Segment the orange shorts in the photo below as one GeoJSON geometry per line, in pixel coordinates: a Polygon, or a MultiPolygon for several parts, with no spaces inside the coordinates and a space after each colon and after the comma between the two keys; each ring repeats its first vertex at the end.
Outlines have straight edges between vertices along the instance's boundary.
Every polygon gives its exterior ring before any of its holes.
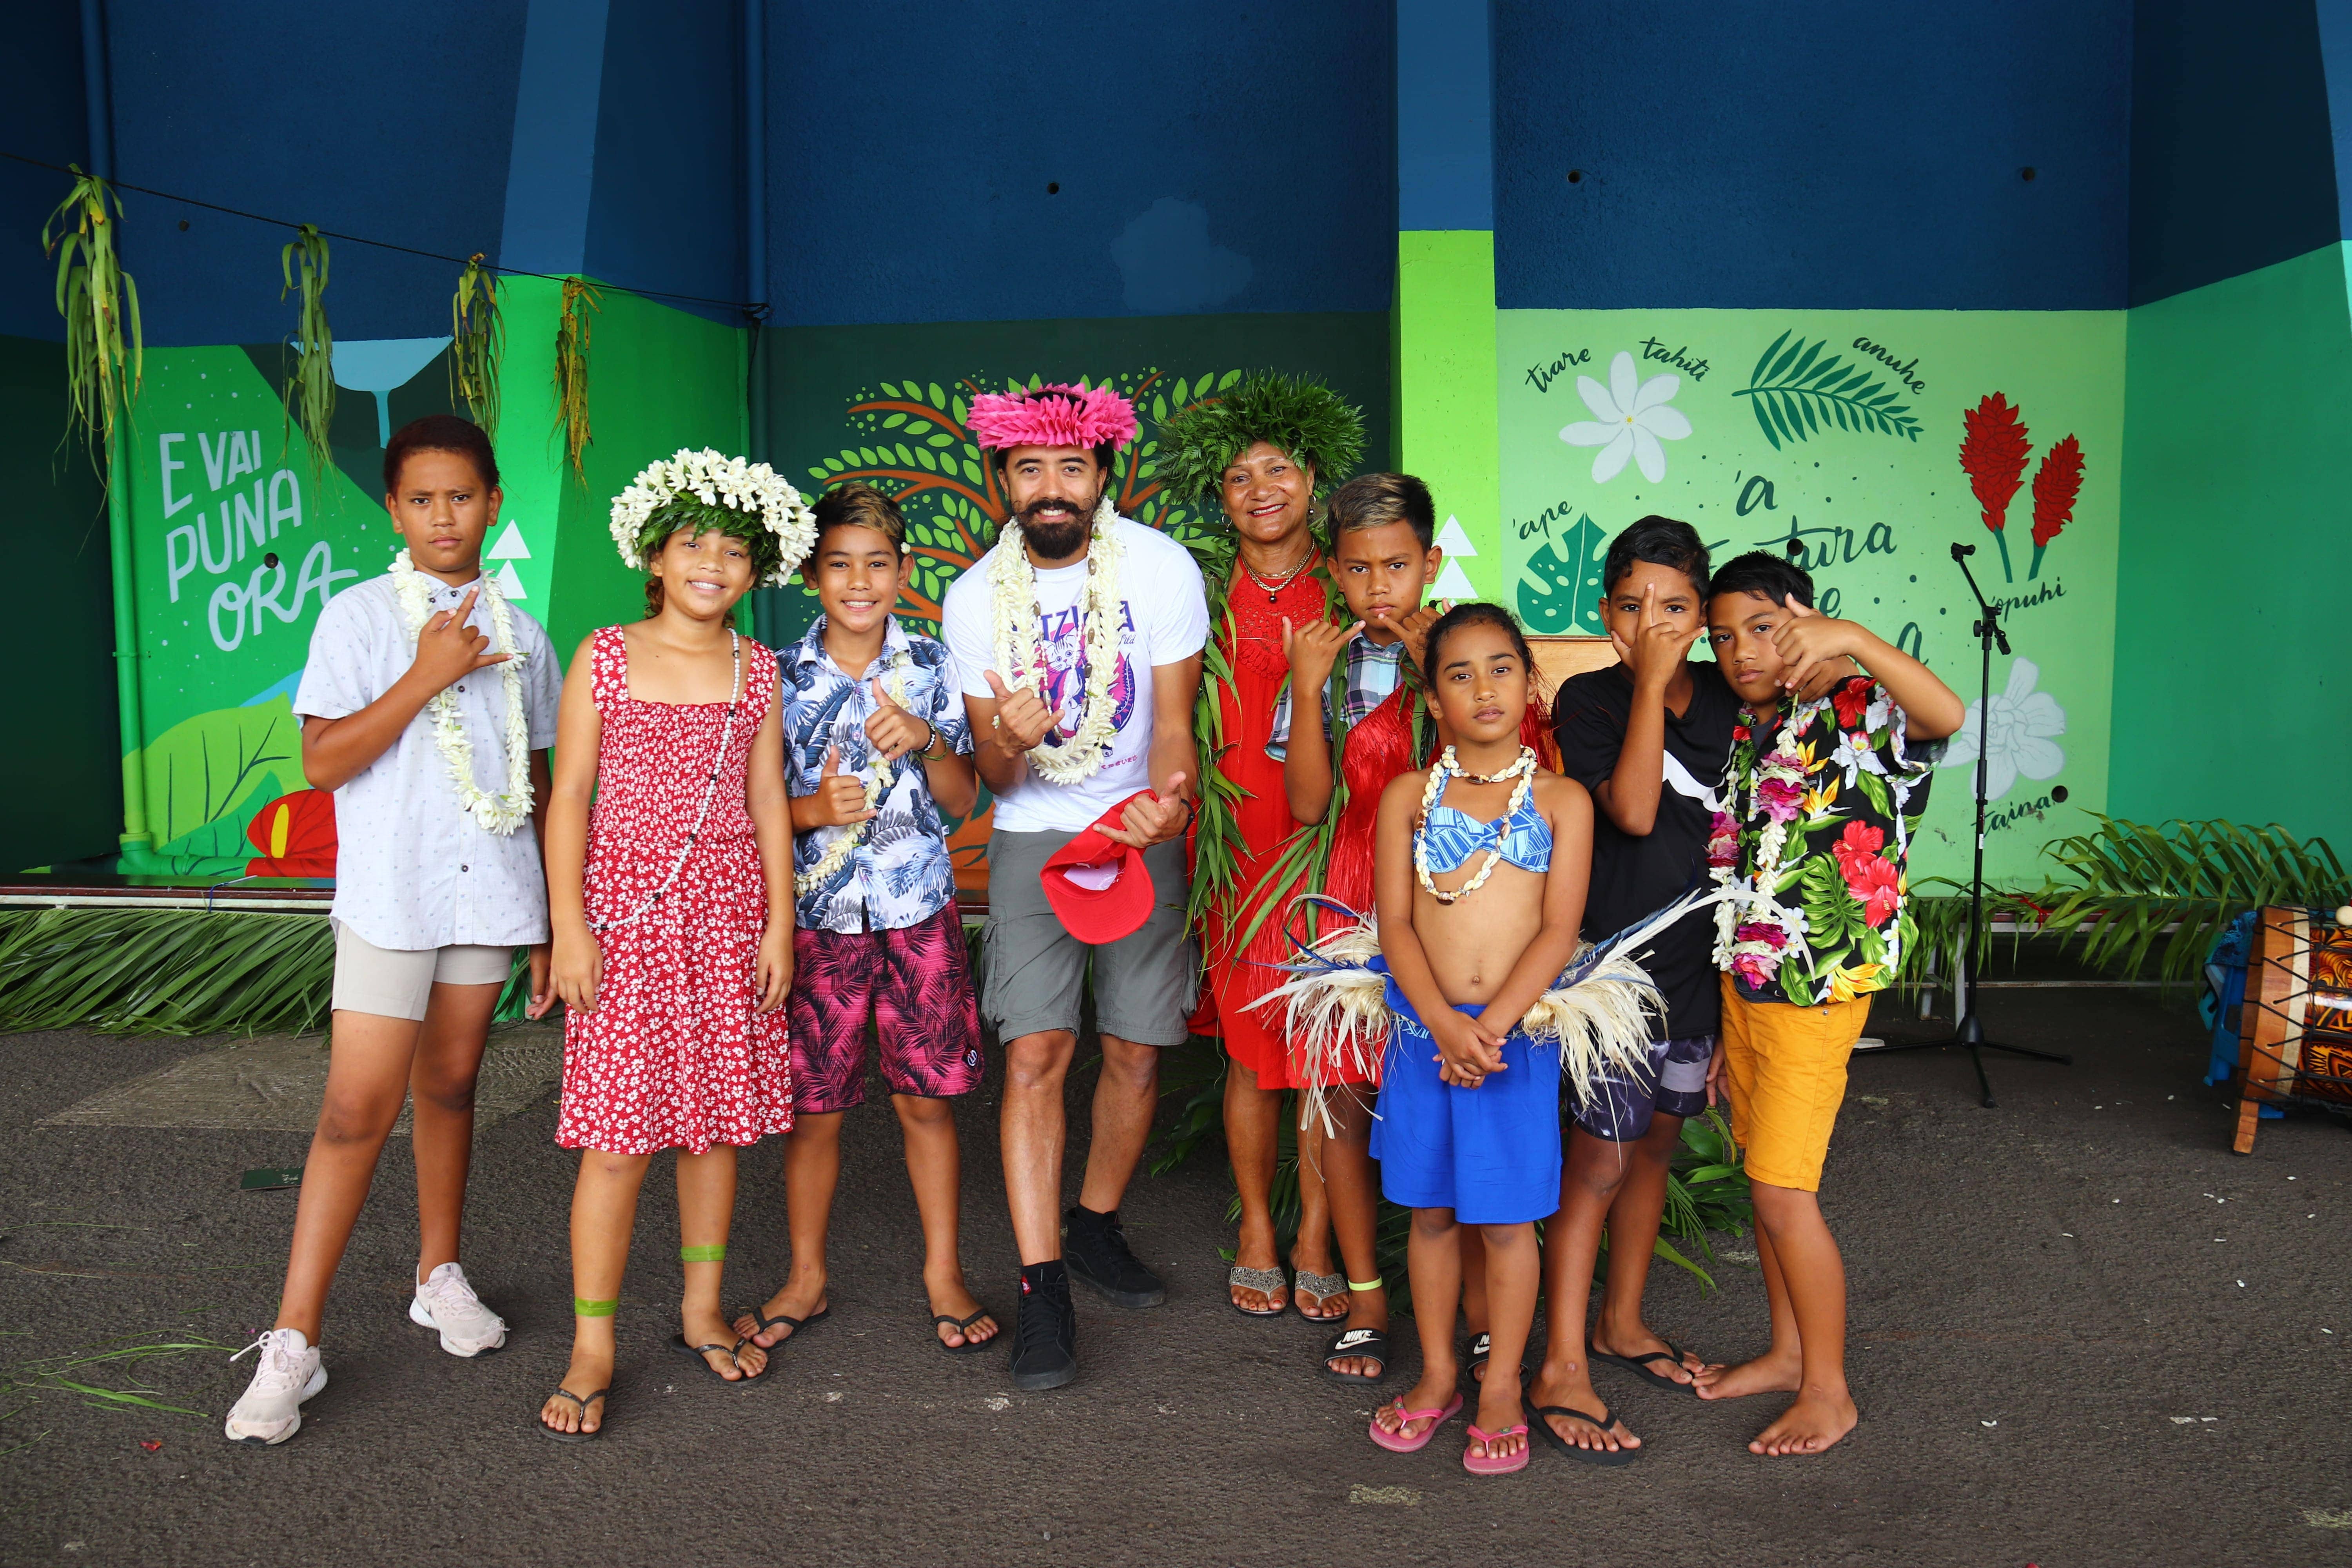
{"type": "Polygon", "coordinates": [[[1811,1006],[1743,1000],[1730,976],[1722,977],[1721,1041],[1731,1103],[1733,1131],[1750,1180],[1808,1192],[1818,1192],[1831,1133],[1846,1089],[1848,1060],[1869,1016],[1869,996],[1811,1006]]]}

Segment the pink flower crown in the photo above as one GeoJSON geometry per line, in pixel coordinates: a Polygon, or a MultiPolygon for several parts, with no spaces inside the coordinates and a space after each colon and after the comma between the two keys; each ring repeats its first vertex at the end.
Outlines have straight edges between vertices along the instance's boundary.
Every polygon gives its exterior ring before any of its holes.
{"type": "Polygon", "coordinates": [[[1020,447],[1072,447],[1090,449],[1107,444],[1121,447],[1134,439],[1139,428],[1132,404],[1108,387],[1085,388],[1065,384],[1048,384],[1036,389],[977,396],[971,405],[968,425],[983,449],[1003,449],[1020,447]]]}

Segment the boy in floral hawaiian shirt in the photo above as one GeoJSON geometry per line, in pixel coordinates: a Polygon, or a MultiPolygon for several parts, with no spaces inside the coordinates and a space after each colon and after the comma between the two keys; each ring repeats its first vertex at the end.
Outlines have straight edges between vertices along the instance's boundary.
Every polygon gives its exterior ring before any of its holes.
{"type": "Polygon", "coordinates": [[[1964,722],[1964,704],[1923,665],[1860,626],[1814,612],[1810,577],[1780,556],[1753,552],[1723,566],[1710,584],[1708,634],[1727,679],[1744,702],[1707,853],[1716,879],[1732,895],[1718,910],[1717,963],[1724,971],[1717,1069],[1728,1080],[1735,1137],[1745,1152],[1773,1322],[1770,1349],[1741,1366],[1709,1365],[1695,1377],[1703,1399],[1780,1390],[1797,1397],[1748,1447],[1761,1455],[1819,1454],[1843,1437],[1858,1418],[1845,1381],[1843,1264],[1816,1201],[1821,1172],[1845,1084],[1846,1062],[1868,1016],[1869,994],[1892,982],[1906,933],[1905,862],[1939,743],[1964,722]],[[1793,696],[1818,664],[1843,654],[1869,671],[1810,701],[1793,696]]]}

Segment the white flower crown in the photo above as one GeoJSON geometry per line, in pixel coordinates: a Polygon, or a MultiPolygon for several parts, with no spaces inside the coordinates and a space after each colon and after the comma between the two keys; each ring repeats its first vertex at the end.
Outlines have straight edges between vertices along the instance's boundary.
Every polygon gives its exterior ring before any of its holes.
{"type": "Polygon", "coordinates": [[[741,513],[759,515],[780,546],[780,561],[762,581],[769,586],[787,583],[814,545],[816,532],[813,511],[800,492],[766,463],[751,464],[711,449],[681,448],[668,459],[655,459],[612,501],[611,532],[624,563],[634,570],[648,570],[649,555],[661,541],[646,538],[649,521],[661,507],[688,495],[708,507],[722,506],[741,513]]]}

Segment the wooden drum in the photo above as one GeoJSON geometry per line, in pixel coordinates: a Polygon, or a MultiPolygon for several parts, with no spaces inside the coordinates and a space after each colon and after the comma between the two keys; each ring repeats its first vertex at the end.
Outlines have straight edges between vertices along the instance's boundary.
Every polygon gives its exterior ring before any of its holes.
{"type": "Polygon", "coordinates": [[[2352,1106],[2352,931],[2323,912],[2273,906],[2263,910],[2252,952],[2241,1032],[2242,1100],[2234,1149],[2242,1154],[2252,1151],[2261,1104],[2299,1097],[2352,1106]]]}

